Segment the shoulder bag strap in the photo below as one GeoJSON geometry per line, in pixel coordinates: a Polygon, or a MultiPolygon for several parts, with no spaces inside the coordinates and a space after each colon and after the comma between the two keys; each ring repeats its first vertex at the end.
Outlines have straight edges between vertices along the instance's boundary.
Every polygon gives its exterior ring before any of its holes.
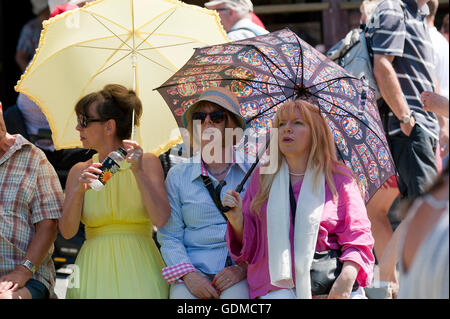
{"type": "Polygon", "coordinates": [[[211,197],[216,206],[225,220],[226,221],[228,220],[226,216],[223,212],[223,206],[220,199],[220,195],[222,188],[222,187],[226,185],[226,184],[225,180],[224,183],[217,186],[218,187],[214,189],[212,181],[209,176],[207,176],[201,175],[203,182],[211,197]]]}

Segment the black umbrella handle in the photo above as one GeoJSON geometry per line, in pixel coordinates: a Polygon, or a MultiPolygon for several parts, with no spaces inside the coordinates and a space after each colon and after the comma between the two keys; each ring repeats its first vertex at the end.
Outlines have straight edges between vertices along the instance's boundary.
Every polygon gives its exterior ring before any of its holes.
{"type": "MultiPolygon", "coordinates": [[[[248,179],[251,175],[258,164],[260,159],[264,153],[267,149],[270,143],[270,140],[272,139],[269,138],[266,143],[264,151],[261,154],[260,152],[261,155],[256,157],[256,160],[252,165],[244,177],[240,184],[239,183],[235,190],[237,193],[241,193],[241,190],[242,192],[244,186],[248,179]]],[[[221,206],[220,209],[223,213],[227,212],[232,209],[231,208],[227,206],[221,206]]]]}
{"type": "MultiPolygon", "coordinates": [[[[259,161],[259,157],[258,156],[255,162],[254,162],[249,170],[244,177],[240,184],[239,183],[235,190],[237,193],[241,193],[246,182],[256,167],[259,161]]],[[[231,208],[227,206],[223,206],[220,208],[222,212],[227,212],[232,209],[231,208]]]]}

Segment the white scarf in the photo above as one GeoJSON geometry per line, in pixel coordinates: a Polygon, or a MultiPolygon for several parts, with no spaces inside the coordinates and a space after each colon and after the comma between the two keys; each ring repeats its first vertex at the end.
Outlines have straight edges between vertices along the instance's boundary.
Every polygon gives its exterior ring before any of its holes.
{"type": "MultiPolygon", "coordinates": [[[[311,299],[311,293],[310,270],[315,251],[319,227],[325,200],[325,180],[323,172],[320,171],[317,190],[313,190],[314,180],[314,172],[309,166],[306,171],[298,198],[294,230],[294,251],[296,287],[297,299],[311,299]]],[[[267,208],[267,227],[269,272],[272,285],[282,288],[294,288],[293,277],[291,271],[292,267],[290,243],[289,237],[290,223],[289,174],[289,168],[284,158],[280,170],[275,177],[270,190],[267,208]]]]}

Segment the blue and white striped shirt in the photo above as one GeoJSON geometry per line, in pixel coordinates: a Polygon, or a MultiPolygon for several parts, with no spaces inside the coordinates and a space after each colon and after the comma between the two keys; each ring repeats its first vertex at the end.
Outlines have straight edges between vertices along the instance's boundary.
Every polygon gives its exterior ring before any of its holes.
{"type": "MultiPolygon", "coordinates": [[[[216,274],[224,268],[228,254],[228,250],[226,242],[226,235],[227,223],[214,203],[201,178],[201,171],[200,156],[196,155],[189,162],[177,164],[170,170],[166,179],[166,189],[171,209],[171,215],[167,223],[162,227],[158,228],[157,239],[161,246],[161,253],[168,267],[190,262],[196,269],[208,274],[216,274]]],[[[238,163],[232,165],[225,178],[226,184],[223,188],[221,194],[222,199],[228,189],[234,189],[241,182],[251,165],[247,163],[238,163]]],[[[241,193],[242,198],[248,186],[249,178],[241,193]]],[[[210,174],[215,188],[219,182],[210,174]]]]}
{"type": "MultiPolygon", "coordinates": [[[[371,46],[374,54],[395,56],[393,66],[395,70],[406,101],[411,110],[415,112],[415,118],[417,123],[432,136],[437,139],[439,134],[439,127],[436,116],[431,112],[427,112],[422,109],[420,94],[424,91],[435,91],[434,78],[433,49],[425,17],[429,12],[426,4],[419,10],[416,0],[383,0],[377,7],[368,24],[368,36],[371,40],[371,46]]],[[[394,114],[389,112],[388,129],[390,135],[400,134],[400,123],[394,114]]]]}

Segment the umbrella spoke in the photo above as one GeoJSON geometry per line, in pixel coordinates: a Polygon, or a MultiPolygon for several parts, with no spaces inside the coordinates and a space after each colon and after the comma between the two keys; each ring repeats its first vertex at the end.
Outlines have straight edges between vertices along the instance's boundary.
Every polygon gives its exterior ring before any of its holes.
{"type": "Polygon", "coordinates": [[[137,53],[136,51],[136,53],[153,63],[158,65],[163,68],[171,72],[176,72],[176,69],[171,69],[167,67],[162,64],[157,62],[150,58],[144,55],[138,51],[137,53]]]}
{"type": "Polygon", "coordinates": [[[266,109],[260,113],[252,117],[248,120],[247,119],[247,123],[250,122],[255,119],[265,114],[270,110],[271,110],[276,106],[287,101],[292,98],[295,97],[296,94],[295,93],[293,94],[285,99],[286,100],[279,100],[279,102],[278,102],[266,109]]]}
{"type": "MultiPolygon", "coordinates": [[[[131,47],[125,42],[115,33],[96,17],[96,15],[90,12],[89,13],[90,15],[104,27],[110,32],[125,45],[131,50],[133,50],[133,48],[131,47]]],[[[127,31],[129,31],[128,29],[127,31]]]]}
{"type": "Polygon", "coordinates": [[[277,77],[274,74],[272,70],[267,63],[266,59],[282,73],[285,77],[287,79],[291,82],[293,83],[294,87],[298,85],[283,71],[283,70],[264,53],[257,47],[254,45],[250,45],[252,46],[261,54],[265,63],[272,75],[278,83],[277,77]]]}
{"type": "MultiPolygon", "coordinates": [[[[359,80],[358,78],[350,76],[344,76],[342,77],[334,78],[332,79],[323,81],[312,85],[306,88],[306,89],[310,89],[325,83],[330,84],[324,88],[326,88],[335,83],[339,81],[344,79],[348,79],[359,80]]],[[[322,89],[318,91],[317,92],[324,90],[322,89]]]]}
{"type": "Polygon", "coordinates": [[[131,51],[128,49],[113,48],[105,47],[88,46],[84,45],[75,45],[74,47],[84,48],[97,49],[109,50],[120,51],[131,51]]]}
{"type": "Polygon", "coordinates": [[[382,142],[383,146],[387,149],[389,149],[388,147],[383,140],[378,134],[378,133],[373,130],[372,127],[363,121],[358,117],[354,115],[350,112],[332,102],[329,101],[323,98],[318,95],[313,94],[313,96],[322,100],[330,104],[344,112],[348,114],[347,116],[326,111],[323,111],[323,107],[319,106],[321,108],[321,112],[325,114],[328,114],[334,116],[350,117],[355,119],[360,123],[366,127],[368,129],[382,142]]]}
{"type": "MultiPolygon", "coordinates": [[[[298,44],[299,48],[299,63],[301,59],[301,64],[302,68],[304,67],[303,62],[303,50],[300,42],[298,38],[296,37],[294,37],[296,40],[298,44]]],[[[300,68],[300,66],[301,65],[297,64],[297,71],[295,75],[295,84],[297,83],[298,75],[300,68]]],[[[304,84],[304,72],[301,72],[301,85],[303,88],[304,84]]]]}
{"type": "MultiPolygon", "coordinates": [[[[240,79],[238,80],[237,80],[250,87],[253,89],[255,89],[268,97],[277,99],[279,102],[276,104],[272,106],[268,109],[266,111],[283,102],[289,99],[289,98],[285,96],[285,99],[281,99],[275,96],[269,94],[263,91],[256,87],[252,86],[248,83],[246,82],[255,83],[261,83],[272,84],[273,86],[273,83],[269,83],[260,81],[259,82],[257,81],[244,79],[240,79]]],[[[211,81],[215,81],[213,80],[208,80],[211,81]]],[[[283,94],[284,96],[284,91],[283,94]]],[[[287,86],[286,88],[288,88],[287,86]]],[[[255,116],[254,118],[256,118],[255,116]]]]}
{"type": "MultiPolygon", "coordinates": [[[[131,51],[125,55],[118,60],[116,61],[112,64],[105,68],[101,68],[92,78],[93,79],[99,75],[112,67],[123,60],[124,59],[132,54],[132,51],[131,51]]],[[[110,60],[109,58],[108,61],[110,60]]]]}
{"type": "Polygon", "coordinates": [[[175,6],[172,11],[157,27],[151,32],[150,33],[137,47],[135,47],[136,50],[139,49],[139,48],[143,43],[147,41],[149,37],[155,33],[168,19],[174,14],[177,8],[175,6]]]}
{"type": "Polygon", "coordinates": [[[166,45],[154,47],[152,45],[152,47],[136,50],[138,51],[153,50],[164,48],[180,46],[190,44],[195,43],[195,41],[188,41],[190,42],[186,42],[175,44],[166,45]]]}

